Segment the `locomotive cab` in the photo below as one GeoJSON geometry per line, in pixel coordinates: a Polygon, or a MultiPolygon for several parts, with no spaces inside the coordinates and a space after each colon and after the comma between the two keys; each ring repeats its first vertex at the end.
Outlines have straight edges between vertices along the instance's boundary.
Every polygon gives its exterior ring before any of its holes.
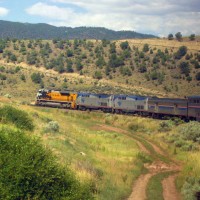
{"type": "Polygon", "coordinates": [[[75,109],[76,107],[76,101],[77,93],[69,91],[52,90],[44,89],[40,89],[37,94],[36,101],[36,105],[44,106],[55,107],[70,108],[75,109]]]}
{"type": "Polygon", "coordinates": [[[38,99],[47,98],[51,98],[48,96],[49,90],[41,89],[39,90],[38,90],[36,98],[38,99]]]}

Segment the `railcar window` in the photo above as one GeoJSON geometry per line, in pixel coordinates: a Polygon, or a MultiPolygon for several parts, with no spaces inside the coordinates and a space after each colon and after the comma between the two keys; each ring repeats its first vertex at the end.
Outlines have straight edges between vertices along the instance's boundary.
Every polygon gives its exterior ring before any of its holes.
{"type": "Polygon", "coordinates": [[[119,100],[126,100],[126,97],[119,97],[119,100]]]}
{"type": "Polygon", "coordinates": [[[145,108],[143,107],[145,106],[139,105],[137,107],[138,110],[142,109],[141,110],[145,108]]]}
{"type": "Polygon", "coordinates": [[[82,97],[89,97],[89,95],[82,95],[82,97]]]}
{"type": "Polygon", "coordinates": [[[200,102],[197,98],[196,101],[196,103],[199,103],[200,102]]]}

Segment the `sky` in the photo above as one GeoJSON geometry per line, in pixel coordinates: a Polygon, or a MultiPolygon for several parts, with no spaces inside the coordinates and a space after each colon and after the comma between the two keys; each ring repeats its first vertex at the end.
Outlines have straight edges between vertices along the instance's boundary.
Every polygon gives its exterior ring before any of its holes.
{"type": "Polygon", "coordinates": [[[117,31],[122,30],[130,30],[142,33],[151,34],[163,37],[167,37],[169,33],[175,34],[175,33],[180,32],[184,35],[188,35],[193,34],[200,35],[200,0],[0,0],[0,19],[3,20],[28,23],[46,23],[57,26],[78,27],[82,26],[95,27],[103,27],[117,31]]]}

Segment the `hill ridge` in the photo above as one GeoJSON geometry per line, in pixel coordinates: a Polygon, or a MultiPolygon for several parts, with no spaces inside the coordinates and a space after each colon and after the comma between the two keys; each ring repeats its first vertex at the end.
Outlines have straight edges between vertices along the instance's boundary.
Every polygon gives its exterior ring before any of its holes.
{"type": "Polygon", "coordinates": [[[76,28],[62,26],[58,27],[49,24],[43,23],[39,23],[35,24],[31,23],[27,23],[15,22],[0,20],[0,38],[8,38],[6,37],[21,39],[52,39],[56,38],[65,39],[101,39],[116,40],[120,39],[143,38],[156,38],[156,36],[150,34],[146,34],[138,33],[134,31],[126,31],[124,30],[120,31],[116,31],[112,30],[102,27],[85,27],[87,26],[75,27],[76,28]]]}

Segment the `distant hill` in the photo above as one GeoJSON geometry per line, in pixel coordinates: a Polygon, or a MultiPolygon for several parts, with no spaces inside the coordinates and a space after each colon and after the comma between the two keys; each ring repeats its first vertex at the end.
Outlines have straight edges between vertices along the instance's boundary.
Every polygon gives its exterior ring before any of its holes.
{"type": "Polygon", "coordinates": [[[156,36],[148,34],[143,34],[132,31],[115,31],[100,27],[79,27],[75,28],[67,27],[58,27],[43,23],[35,24],[26,23],[12,22],[0,20],[0,38],[8,38],[6,37],[21,39],[52,39],[56,38],[65,39],[99,39],[116,40],[123,39],[144,38],[156,38],[156,36]]]}

